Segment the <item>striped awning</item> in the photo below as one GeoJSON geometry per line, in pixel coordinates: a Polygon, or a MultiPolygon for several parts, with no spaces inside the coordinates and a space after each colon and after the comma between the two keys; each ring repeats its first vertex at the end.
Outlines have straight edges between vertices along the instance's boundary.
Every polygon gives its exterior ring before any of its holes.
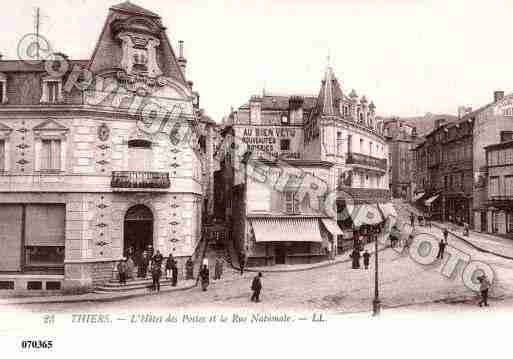
{"type": "Polygon", "coordinates": [[[433,196],[426,200],[425,203],[426,206],[431,206],[431,205],[439,196],[440,195],[436,195],[434,196],[433,196]]]}
{"type": "Polygon", "coordinates": [[[425,192],[421,192],[417,194],[416,194],[413,199],[414,202],[418,201],[420,199],[424,196],[425,192]]]}
{"type": "Polygon", "coordinates": [[[252,218],[250,221],[255,237],[256,242],[323,242],[320,233],[318,218],[252,218]]]}
{"type": "Polygon", "coordinates": [[[322,222],[326,229],[333,235],[343,235],[343,231],[340,228],[335,220],[331,219],[321,219],[322,222]]]}
{"type": "Polygon", "coordinates": [[[347,205],[347,209],[349,212],[353,221],[354,227],[359,227],[362,225],[375,225],[381,223],[384,219],[379,209],[378,208],[377,204],[362,204],[353,206],[347,205]]]}
{"type": "Polygon", "coordinates": [[[386,218],[391,217],[389,216],[396,217],[398,216],[396,211],[392,203],[388,202],[389,203],[382,203],[378,204],[385,217],[386,218]]]}

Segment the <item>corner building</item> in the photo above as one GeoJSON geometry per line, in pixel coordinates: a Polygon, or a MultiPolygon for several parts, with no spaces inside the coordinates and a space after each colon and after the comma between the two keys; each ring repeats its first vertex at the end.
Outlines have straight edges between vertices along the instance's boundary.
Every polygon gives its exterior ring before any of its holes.
{"type": "Polygon", "coordinates": [[[390,201],[387,166],[388,148],[382,132],[382,124],[375,120],[375,106],[363,96],[359,99],[355,92],[344,95],[332,69],[328,66],[318,96],[253,96],[249,102],[230,114],[223,130],[225,139],[219,169],[223,183],[220,187],[224,189],[217,203],[226,202],[224,218],[236,255],[246,255],[248,265],[262,265],[312,263],[332,258],[353,244],[353,235],[383,221],[383,214],[395,213],[390,201]],[[337,210],[325,211],[324,206],[327,194],[335,194],[333,206],[337,210]],[[309,183],[324,191],[302,195],[309,183]]]}
{"type": "Polygon", "coordinates": [[[0,84],[2,88],[0,106],[0,287],[9,290],[49,290],[90,288],[112,278],[115,262],[128,254],[137,258],[150,245],[166,256],[172,252],[181,268],[188,257],[195,257],[201,237],[202,208],[213,207],[211,199],[209,206],[203,193],[212,191],[202,186],[207,177],[201,172],[212,165],[203,163],[213,148],[210,136],[214,124],[204,118],[198,108],[198,97],[185,77],[186,63],[180,42],[180,54],[176,56],[159,15],[125,1],[111,8],[91,58],[84,60],[67,60],[68,70],[63,74],[48,73],[44,63],[33,65],[20,61],[0,61],[0,84]],[[87,86],[67,86],[77,72],[74,82],[93,80],[87,86]],[[168,127],[160,128],[159,115],[165,114],[168,127]]]}

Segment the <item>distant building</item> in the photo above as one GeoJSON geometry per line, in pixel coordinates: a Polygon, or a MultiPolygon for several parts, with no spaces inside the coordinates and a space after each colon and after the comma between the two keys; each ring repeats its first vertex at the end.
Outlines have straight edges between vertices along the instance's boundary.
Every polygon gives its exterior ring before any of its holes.
{"type": "Polygon", "coordinates": [[[413,200],[418,201],[435,219],[444,221],[448,220],[459,223],[470,223],[472,203],[472,144],[473,122],[470,118],[448,123],[440,119],[435,125],[437,127],[425,136],[425,140],[417,145],[413,150],[415,164],[414,177],[416,181],[416,192],[413,200]]]}
{"type": "Polygon", "coordinates": [[[383,222],[383,213],[392,211],[388,186],[388,150],[381,123],[375,120],[375,106],[363,96],[359,98],[353,90],[349,95],[344,94],[331,68],[327,68],[318,96],[275,96],[266,94],[252,97],[249,102],[230,114],[226,120],[224,150],[221,154],[219,168],[224,175],[214,175],[223,182],[224,192],[216,195],[216,202],[221,209],[226,202],[225,218],[235,252],[247,255],[249,265],[316,262],[334,256],[353,244],[353,234],[383,222]],[[324,207],[331,199],[331,210],[324,207]]]}
{"type": "Polygon", "coordinates": [[[392,118],[384,121],[384,133],[387,140],[389,151],[389,174],[390,190],[393,197],[411,200],[414,189],[414,185],[413,175],[414,165],[412,149],[420,140],[415,127],[411,125],[406,121],[399,118],[392,118]]]}
{"type": "Polygon", "coordinates": [[[490,231],[492,219],[487,203],[488,199],[488,193],[486,185],[489,174],[487,166],[485,147],[509,140],[513,131],[513,94],[505,96],[503,91],[494,91],[493,102],[466,116],[473,118],[475,122],[474,126],[473,157],[474,185],[474,201],[473,205],[474,223],[474,228],[479,231],[490,231]]]}
{"type": "Polygon", "coordinates": [[[497,234],[507,235],[513,239],[513,132],[509,132],[501,138],[502,142],[491,145],[485,147],[487,166],[487,177],[486,182],[487,194],[487,198],[484,204],[487,210],[485,215],[481,214],[482,223],[480,226],[480,231],[497,234]]]}

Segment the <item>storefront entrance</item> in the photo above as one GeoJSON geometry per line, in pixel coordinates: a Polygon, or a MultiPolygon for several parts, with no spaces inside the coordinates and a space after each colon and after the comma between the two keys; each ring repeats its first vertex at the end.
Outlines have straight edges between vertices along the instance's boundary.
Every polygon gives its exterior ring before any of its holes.
{"type": "Polygon", "coordinates": [[[130,255],[139,258],[142,253],[149,245],[153,245],[153,215],[150,209],[143,205],[137,205],[130,208],[125,215],[124,224],[124,255],[126,256],[130,255]]]}
{"type": "Polygon", "coordinates": [[[285,264],[286,262],[286,257],[287,251],[285,245],[280,243],[275,245],[275,263],[278,264],[285,264]]]}

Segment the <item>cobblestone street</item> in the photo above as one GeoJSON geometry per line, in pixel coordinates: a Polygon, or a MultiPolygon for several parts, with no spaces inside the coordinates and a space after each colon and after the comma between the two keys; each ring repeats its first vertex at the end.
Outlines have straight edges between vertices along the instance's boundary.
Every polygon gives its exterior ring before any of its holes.
{"type": "MultiPolygon", "coordinates": [[[[229,269],[222,281],[212,282],[207,292],[202,292],[199,288],[178,292],[153,295],[107,303],[36,304],[19,307],[33,311],[129,311],[199,309],[241,309],[269,311],[286,309],[293,310],[322,310],[339,313],[370,311],[373,292],[374,268],[354,270],[348,261],[330,266],[305,271],[264,274],[262,302],[257,304],[249,301],[251,280],[255,273],[246,272],[243,276],[229,269]]],[[[476,294],[464,286],[461,275],[463,266],[459,265],[451,278],[447,278],[440,273],[443,263],[439,260],[427,266],[416,263],[406,252],[401,253],[389,248],[380,253],[380,295],[384,308],[395,307],[426,303],[464,303],[476,306],[476,294]]],[[[448,244],[470,255],[471,259],[485,262],[491,265],[495,272],[495,281],[491,293],[491,303],[504,299],[513,291],[513,261],[477,251],[456,237],[451,235],[448,244]]],[[[418,232],[430,233],[438,237],[442,236],[441,230],[433,226],[430,230],[424,227],[417,228],[418,232]]]]}

